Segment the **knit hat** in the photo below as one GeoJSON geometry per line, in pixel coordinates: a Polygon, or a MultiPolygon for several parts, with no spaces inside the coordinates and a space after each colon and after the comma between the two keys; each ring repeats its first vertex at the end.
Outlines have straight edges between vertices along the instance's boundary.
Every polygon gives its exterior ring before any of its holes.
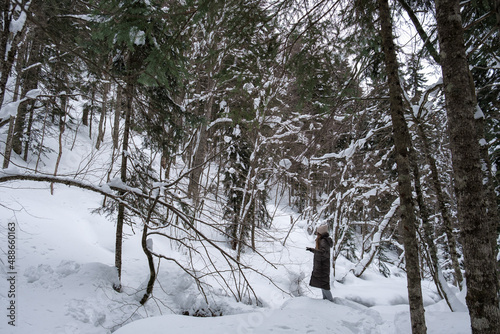
{"type": "Polygon", "coordinates": [[[328,225],[324,224],[326,225],[322,225],[317,228],[316,233],[321,234],[321,235],[328,232],[328,225]]]}

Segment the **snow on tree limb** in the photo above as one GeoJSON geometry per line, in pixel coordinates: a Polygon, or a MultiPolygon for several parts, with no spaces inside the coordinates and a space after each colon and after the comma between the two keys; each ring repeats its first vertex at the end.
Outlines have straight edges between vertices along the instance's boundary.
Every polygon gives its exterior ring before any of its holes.
{"type": "Polygon", "coordinates": [[[373,235],[370,249],[369,253],[364,255],[363,257],[354,268],[354,275],[357,277],[361,276],[373,259],[379,250],[380,244],[382,238],[382,234],[391,220],[400,204],[400,199],[398,196],[394,202],[393,202],[389,211],[387,212],[382,221],[373,235]]]}

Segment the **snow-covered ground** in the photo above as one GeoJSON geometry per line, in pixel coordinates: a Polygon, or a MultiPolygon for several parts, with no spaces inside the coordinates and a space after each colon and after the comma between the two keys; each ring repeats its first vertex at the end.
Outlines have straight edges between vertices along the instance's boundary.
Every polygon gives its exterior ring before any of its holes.
{"type": "MultiPolygon", "coordinates": [[[[319,290],[307,288],[311,266],[311,255],[303,250],[312,244],[312,240],[299,224],[289,238],[285,247],[278,252],[269,250],[269,256],[281,258],[282,267],[276,269],[262,268],[284,289],[289,289],[293,278],[302,277],[300,288],[304,296],[291,297],[273,288],[264,280],[254,282],[255,290],[263,292],[259,296],[264,302],[265,307],[254,307],[236,303],[228,297],[219,300],[222,312],[230,314],[222,317],[201,318],[172,314],[200,299],[191,281],[174,266],[164,266],[159,279],[162,289],[155,292],[156,300],[149,300],[147,307],[140,307],[135,292],[148,277],[145,257],[140,248],[139,234],[130,235],[125,242],[123,282],[126,287],[124,293],[119,294],[112,290],[114,255],[114,224],[103,217],[90,212],[89,208],[98,208],[101,200],[92,193],[64,186],[56,186],[54,195],[50,196],[48,185],[23,182],[4,185],[0,188],[2,205],[0,209],[2,248],[5,252],[7,222],[17,222],[16,290],[17,294],[17,312],[16,327],[8,326],[6,308],[8,286],[5,278],[1,279],[0,292],[4,317],[0,324],[0,333],[107,333],[132,320],[136,320],[115,332],[121,334],[142,332],[155,333],[185,333],[410,333],[409,316],[405,277],[386,278],[373,271],[366,272],[360,280],[348,272],[353,265],[344,259],[337,262],[337,278],[344,278],[343,283],[335,282],[333,292],[335,303],[321,300],[319,290]]],[[[442,301],[437,300],[432,282],[423,282],[428,333],[445,334],[470,333],[468,313],[451,313],[442,301]]],[[[289,217],[281,212],[275,223],[277,231],[289,222],[289,217]]],[[[7,269],[3,266],[2,277],[6,276],[7,269]]],[[[7,263],[4,253],[1,262],[7,263]]]]}
{"type": "MultiPolygon", "coordinates": [[[[203,299],[191,278],[173,263],[163,261],[153,297],[144,307],[139,304],[149,274],[146,259],[140,244],[140,228],[127,227],[123,258],[123,293],[113,291],[115,225],[114,221],[92,211],[102,205],[102,197],[82,189],[56,185],[52,196],[48,184],[24,181],[0,184],[0,284],[1,310],[0,333],[52,334],[65,333],[164,333],[215,333],[219,334],[228,333],[411,333],[405,276],[394,267],[391,278],[385,278],[374,268],[368,269],[361,278],[354,277],[350,271],[356,265],[341,257],[337,262],[332,292],[336,302],[321,301],[321,291],[308,287],[313,255],[304,249],[314,244],[313,237],[307,234],[304,221],[290,225],[290,216],[296,219],[296,214],[285,206],[271,207],[271,212],[276,212],[272,227],[267,232],[277,240],[273,242],[261,238],[257,245],[260,254],[244,253],[244,261],[269,278],[272,282],[257,273],[248,274],[252,287],[263,304],[258,306],[235,302],[233,298],[213,290],[212,304],[223,316],[202,318],[182,315],[203,307],[203,299]],[[8,256],[9,223],[15,223],[15,268],[9,268],[8,256]],[[9,302],[15,301],[15,327],[9,324],[9,302]],[[13,287],[16,297],[8,296],[13,287]],[[281,244],[292,227],[284,246],[281,244]],[[15,281],[8,281],[14,275],[15,281]]],[[[471,332],[469,316],[464,312],[452,313],[437,295],[432,282],[422,281],[428,333],[445,334],[466,334],[471,332]]],[[[60,172],[74,170],[84,156],[89,157],[88,148],[91,144],[83,139],[77,141],[72,151],[64,151],[60,172]]],[[[172,248],[170,243],[155,240],[155,246],[179,257],[183,256],[181,248],[172,248]]],[[[105,161],[108,157],[104,152],[99,156],[91,155],[93,159],[105,161]]],[[[463,292],[456,295],[464,303],[463,292]]],[[[68,132],[68,143],[74,143],[68,132]]],[[[47,161],[46,171],[53,167],[47,161]]],[[[89,168],[87,175],[93,175],[93,170],[89,168]]],[[[98,182],[99,176],[94,176],[93,182],[98,182]]]]}

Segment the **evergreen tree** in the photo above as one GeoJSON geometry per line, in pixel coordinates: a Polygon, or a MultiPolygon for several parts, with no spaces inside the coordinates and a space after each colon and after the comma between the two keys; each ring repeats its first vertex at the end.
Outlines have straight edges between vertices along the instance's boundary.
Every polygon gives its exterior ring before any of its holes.
{"type": "Polygon", "coordinates": [[[381,35],[390,95],[390,107],[396,155],[398,178],[398,188],[401,205],[401,226],[405,250],[406,269],[407,275],[412,333],[426,333],[426,327],[421,286],[416,227],[415,211],[413,201],[412,177],[410,167],[410,158],[411,138],[404,115],[403,102],[403,96],[398,73],[399,69],[393,37],[390,8],[387,0],[379,0],[379,9],[381,25],[381,35]]]}
{"type": "MultiPolygon", "coordinates": [[[[139,102],[141,95],[147,93],[148,87],[156,87],[164,91],[163,96],[175,110],[179,110],[173,101],[172,95],[183,74],[184,67],[182,53],[183,41],[181,37],[182,31],[178,30],[189,17],[187,14],[181,15],[175,14],[179,12],[183,13],[186,8],[176,2],[171,3],[169,7],[165,7],[163,3],[154,1],[116,0],[112,1],[96,1],[94,5],[96,9],[92,28],[94,42],[91,49],[105,61],[111,56],[113,60],[113,75],[123,87],[124,98],[126,102],[124,131],[122,143],[121,181],[126,185],[128,177],[129,138],[133,120],[134,106],[134,101],[139,102]]],[[[125,206],[120,202],[118,209],[115,256],[115,264],[119,282],[121,278],[121,258],[123,226],[125,219],[125,206]]],[[[121,291],[121,282],[113,286],[117,291],[121,291]]],[[[158,140],[162,145],[167,138],[158,140]]],[[[164,131],[161,137],[165,136],[164,131]]]]}
{"type": "Polygon", "coordinates": [[[441,0],[436,2],[437,21],[441,52],[444,87],[449,125],[451,149],[453,156],[453,164],[459,221],[461,226],[462,240],[464,247],[464,255],[467,289],[466,299],[471,319],[472,333],[493,333],[498,331],[500,319],[500,313],[498,301],[498,282],[495,255],[491,246],[496,236],[495,229],[487,211],[487,205],[481,168],[480,145],[474,118],[476,111],[474,86],[470,82],[469,65],[467,61],[459,2],[451,0],[441,0]]]}

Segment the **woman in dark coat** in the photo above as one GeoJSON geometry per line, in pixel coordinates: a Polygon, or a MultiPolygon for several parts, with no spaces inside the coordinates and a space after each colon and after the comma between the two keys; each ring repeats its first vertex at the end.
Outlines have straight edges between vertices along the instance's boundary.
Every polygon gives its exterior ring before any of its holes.
{"type": "Polygon", "coordinates": [[[330,250],[333,246],[333,241],[328,232],[328,225],[322,225],[317,228],[316,233],[317,237],[316,240],[316,247],[312,248],[308,247],[307,250],[314,253],[313,268],[312,274],[310,282],[310,286],[322,289],[323,299],[327,299],[333,302],[333,298],[330,289],[330,250]]]}

